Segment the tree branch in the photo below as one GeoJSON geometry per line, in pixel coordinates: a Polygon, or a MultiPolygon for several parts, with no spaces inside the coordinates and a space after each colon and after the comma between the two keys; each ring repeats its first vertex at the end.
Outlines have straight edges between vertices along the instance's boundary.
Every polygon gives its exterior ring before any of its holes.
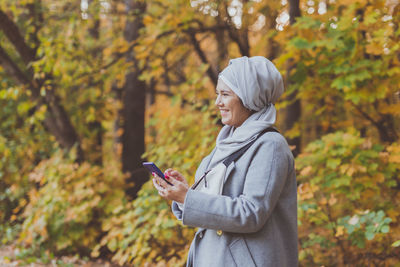
{"type": "MultiPolygon", "coordinates": [[[[23,85],[28,85],[32,88],[34,88],[35,87],[30,78],[26,76],[24,72],[19,68],[9,56],[4,49],[0,46],[0,63],[4,68],[9,75],[13,77],[18,84],[23,85]]],[[[38,90],[36,90],[32,89],[33,94],[39,94],[38,90]]]]}
{"type": "Polygon", "coordinates": [[[380,127],[380,124],[376,121],[370,116],[365,112],[358,106],[354,103],[350,101],[351,105],[356,108],[357,111],[364,117],[368,120],[374,125],[378,128],[380,127]]]}
{"type": "MultiPolygon", "coordinates": [[[[215,26],[206,27],[196,28],[190,27],[186,29],[183,29],[182,32],[189,33],[200,33],[211,32],[215,32],[222,29],[227,29],[229,28],[225,25],[217,25],[215,26]]],[[[157,40],[166,36],[177,32],[177,29],[172,29],[174,30],[167,31],[162,33],[157,36],[156,37],[157,40]]],[[[183,26],[184,24],[183,25],[182,23],[177,26],[183,26]]]]}
{"type": "Polygon", "coordinates": [[[9,40],[14,46],[18,52],[25,64],[28,64],[35,59],[35,53],[34,49],[33,49],[27,45],[16,24],[0,9],[0,29],[2,30],[9,40]]]}
{"type": "Polygon", "coordinates": [[[215,86],[217,85],[217,82],[218,78],[216,74],[213,70],[212,65],[207,59],[206,56],[201,48],[199,43],[196,38],[194,33],[193,32],[190,36],[191,41],[194,47],[196,52],[204,64],[208,64],[209,66],[207,70],[207,73],[209,77],[215,86]]]}

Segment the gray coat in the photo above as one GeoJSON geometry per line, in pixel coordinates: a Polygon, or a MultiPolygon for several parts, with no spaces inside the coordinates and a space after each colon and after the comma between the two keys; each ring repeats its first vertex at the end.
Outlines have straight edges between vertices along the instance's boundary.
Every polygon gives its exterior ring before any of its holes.
{"type": "MultiPolygon", "coordinates": [[[[297,190],[293,157],[286,141],[280,133],[268,132],[258,138],[254,144],[235,162],[228,166],[222,195],[212,195],[192,190],[188,190],[182,211],[174,201],[172,205],[172,209],[176,217],[186,225],[199,228],[190,247],[187,265],[196,267],[227,266],[249,267],[254,266],[292,267],[298,265],[297,230],[297,190]]],[[[215,150],[202,160],[194,179],[199,179],[205,171],[215,150]]]]}

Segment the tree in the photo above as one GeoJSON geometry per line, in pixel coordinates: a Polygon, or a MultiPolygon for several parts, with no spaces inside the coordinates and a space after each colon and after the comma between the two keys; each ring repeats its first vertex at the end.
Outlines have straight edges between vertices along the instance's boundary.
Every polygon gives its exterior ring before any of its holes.
{"type": "Polygon", "coordinates": [[[398,48],[395,44],[398,37],[390,20],[382,19],[386,16],[396,16],[391,8],[382,8],[383,1],[358,1],[348,7],[346,1],[330,6],[323,15],[315,12],[309,16],[299,18],[297,23],[293,27],[293,33],[296,37],[290,39],[285,52],[281,57],[282,61],[290,57],[298,63],[292,74],[292,90],[298,90],[297,98],[301,98],[305,103],[307,111],[301,122],[300,132],[315,131],[319,135],[331,132],[346,125],[355,125],[364,135],[373,129],[378,133],[380,141],[390,143],[398,140],[399,134],[396,125],[398,125],[398,104],[394,97],[397,91],[396,85],[399,79],[398,70],[398,62],[395,58],[398,53],[398,48]],[[362,4],[367,4],[367,9],[362,8],[362,4]],[[304,118],[311,116],[312,120],[304,118]]]}
{"type": "MultiPolygon", "coordinates": [[[[297,98],[297,90],[290,90],[287,95],[286,99],[288,102],[288,106],[283,110],[284,115],[284,119],[282,124],[284,132],[295,130],[296,124],[300,123],[301,113],[301,102],[299,98],[297,98]]],[[[301,16],[300,4],[300,0],[289,0],[289,11],[290,25],[292,25],[296,22],[296,18],[301,16]]],[[[297,133],[296,134],[288,136],[288,143],[296,148],[293,149],[293,153],[296,157],[300,153],[301,149],[301,134],[297,133]]],[[[292,58],[287,60],[286,79],[286,88],[292,88],[293,79],[292,74],[296,66],[294,61],[292,58]]]]}
{"type": "Polygon", "coordinates": [[[26,88],[31,92],[32,101],[37,102],[36,109],[39,109],[41,105],[45,105],[48,111],[44,121],[45,126],[55,137],[61,146],[70,149],[72,146],[77,145],[78,157],[78,161],[83,160],[83,152],[81,148],[79,139],[75,129],[72,125],[68,116],[57,95],[52,73],[50,72],[41,72],[36,75],[30,65],[35,61],[39,59],[37,55],[37,50],[39,46],[37,33],[42,25],[42,7],[39,2],[34,2],[26,6],[29,9],[28,18],[33,20],[33,31],[30,38],[34,40],[32,49],[20,32],[19,28],[5,12],[0,9],[0,27],[4,34],[15,48],[20,59],[24,65],[23,69],[11,58],[3,47],[0,47],[0,62],[11,77],[13,77],[15,83],[26,88]]]}
{"type": "MultiPolygon", "coordinates": [[[[126,55],[126,60],[129,65],[125,79],[125,83],[123,87],[122,97],[123,107],[121,113],[123,117],[122,122],[122,168],[124,172],[129,172],[130,177],[126,180],[134,184],[127,192],[130,197],[135,198],[142,185],[148,180],[148,173],[143,170],[142,161],[142,156],[145,151],[144,137],[145,135],[145,114],[146,96],[147,87],[145,82],[139,79],[142,71],[139,66],[138,61],[133,51],[129,51],[126,55]]],[[[125,0],[126,12],[126,22],[124,32],[124,37],[128,44],[131,44],[138,41],[139,32],[143,26],[142,17],[146,9],[146,4],[142,1],[125,0]]]]}

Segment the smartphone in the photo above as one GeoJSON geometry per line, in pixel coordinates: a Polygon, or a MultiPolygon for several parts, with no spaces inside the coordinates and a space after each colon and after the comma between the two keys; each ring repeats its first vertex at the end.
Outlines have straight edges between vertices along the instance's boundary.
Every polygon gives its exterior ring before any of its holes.
{"type": "Polygon", "coordinates": [[[170,185],[174,185],[171,183],[167,180],[166,179],[162,171],[157,167],[155,163],[151,162],[142,162],[143,166],[149,170],[152,174],[153,172],[155,173],[166,182],[170,185]]]}

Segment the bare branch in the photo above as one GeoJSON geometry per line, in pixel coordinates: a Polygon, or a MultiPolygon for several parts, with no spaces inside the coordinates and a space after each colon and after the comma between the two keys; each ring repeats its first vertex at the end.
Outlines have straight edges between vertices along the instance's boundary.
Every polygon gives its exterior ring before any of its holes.
{"type": "Polygon", "coordinates": [[[218,78],[216,74],[213,70],[212,65],[207,59],[206,56],[201,48],[199,43],[196,38],[194,33],[189,36],[194,47],[196,52],[204,64],[208,64],[209,66],[207,70],[207,74],[215,86],[217,85],[217,82],[218,78]]]}

